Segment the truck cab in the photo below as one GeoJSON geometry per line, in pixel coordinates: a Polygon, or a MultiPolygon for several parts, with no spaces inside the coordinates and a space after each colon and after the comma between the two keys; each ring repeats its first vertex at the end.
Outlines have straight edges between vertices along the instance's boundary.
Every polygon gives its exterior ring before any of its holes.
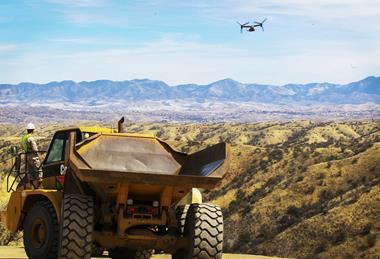
{"type": "MultiPolygon", "coordinates": [[[[76,142],[78,143],[94,135],[104,133],[116,133],[117,131],[113,129],[108,128],[96,127],[79,127],[77,128],[69,128],[57,131],[53,136],[47,151],[44,158],[42,162],[41,168],[43,173],[43,180],[42,184],[45,189],[61,189],[63,186],[65,167],[66,148],[71,131],[76,133],[76,142]]],[[[16,189],[22,188],[26,188],[28,181],[25,170],[24,172],[20,172],[18,173],[21,178],[18,184],[16,189]]],[[[19,159],[22,160],[22,156],[26,154],[21,153],[19,159]]],[[[40,152],[45,154],[45,151],[40,152]]],[[[11,190],[13,187],[11,185],[11,190]]]]}

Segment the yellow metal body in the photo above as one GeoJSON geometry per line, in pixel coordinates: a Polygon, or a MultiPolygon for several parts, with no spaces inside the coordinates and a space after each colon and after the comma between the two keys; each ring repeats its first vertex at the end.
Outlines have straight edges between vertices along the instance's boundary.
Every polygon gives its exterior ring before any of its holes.
{"type": "MultiPolygon", "coordinates": [[[[178,236],[176,231],[161,235],[153,234],[149,227],[163,227],[170,230],[177,229],[179,225],[176,216],[176,207],[188,204],[202,203],[202,196],[200,191],[192,187],[205,188],[211,188],[217,184],[223,176],[228,167],[227,154],[229,150],[228,145],[221,143],[190,155],[175,151],[166,143],[149,134],[139,134],[119,133],[113,129],[94,127],[81,127],[62,130],[57,132],[70,132],[66,145],[64,161],[56,162],[58,169],[59,162],[71,172],[81,193],[86,194],[81,186],[84,182],[92,191],[92,195],[96,195],[99,206],[106,203],[114,204],[111,210],[94,209],[98,212],[94,223],[100,225],[117,226],[116,231],[94,231],[93,236],[94,241],[105,248],[113,248],[119,246],[158,248],[167,251],[174,251],[185,244],[183,238],[178,236]],[[147,204],[159,202],[159,214],[145,214],[140,217],[128,214],[128,198],[147,204]],[[92,133],[78,142],[76,140],[78,130],[82,133],[92,133]]],[[[11,194],[6,214],[6,225],[9,230],[14,232],[23,228],[22,224],[25,213],[34,203],[44,199],[49,200],[52,204],[60,222],[62,195],[63,191],[56,189],[56,176],[43,179],[42,185],[45,189],[34,189],[29,186],[20,188],[11,194]]]]}
{"type": "Polygon", "coordinates": [[[100,127],[75,127],[71,128],[66,128],[58,131],[65,131],[80,130],[81,132],[96,133],[117,133],[117,130],[115,129],[100,127]]]}
{"type": "MultiPolygon", "coordinates": [[[[62,196],[62,192],[54,189],[22,189],[12,192],[8,203],[7,210],[1,213],[1,220],[7,227],[10,231],[14,232],[21,229],[23,217],[26,210],[31,207],[34,203],[42,199],[46,199],[50,201],[55,209],[59,221],[60,220],[62,196]]],[[[149,220],[139,219],[124,219],[123,217],[119,217],[119,224],[120,232],[123,233],[129,228],[138,225],[143,225],[147,223],[152,224],[163,225],[167,225],[167,215],[163,215],[160,219],[149,220]]],[[[202,203],[202,196],[199,190],[193,187],[177,204],[176,206],[198,203],[202,203]]],[[[126,206],[126,201],[128,197],[128,187],[124,185],[121,185],[117,190],[117,204],[126,206]]],[[[164,190],[161,194],[161,205],[168,208],[173,197],[173,188],[171,187],[164,190]]],[[[150,189],[151,186],[134,186],[134,193],[143,193],[150,189]]],[[[110,219],[113,215],[107,215],[110,219]]]]}
{"type": "Polygon", "coordinates": [[[70,128],[66,128],[58,131],[56,132],[63,132],[79,130],[80,132],[84,132],[98,134],[114,134],[127,136],[132,137],[139,137],[152,138],[156,138],[155,135],[150,134],[130,133],[118,133],[116,129],[107,128],[101,127],[74,127],[70,128]]]}
{"type": "Polygon", "coordinates": [[[57,214],[58,220],[60,220],[60,212],[62,196],[62,192],[57,190],[37,189],[18,189],[11,194],[8,204],[6,214],[6,225],[9,231],[15,232],[22,229],[22,223],[25,212],[36,202],[40,201],[44,199],[49,200],[52,204],[57,214]]]}
{"type": "Polygon", "coordinates": [[[187,204],[201,204],[202,202],[202,195],[198,188],[192,188],[190,192],[186,193],[188,194],[182,198],[176,205],[176,207],[181,206],[183,206],[187,204]]]}
{"type": "Polygon", "coordinates": [[[224,143],[220,143],[195,153],[189,155],[174,150],[167,144],[151,135],[147,135],[120,133],[103,133],[101,134],[96,134],[78,143],[75,141],[69,141],[69,151],[68,166],[73,170],[80,181],[97,184],[112,183],[138,183],[186,187],[189,189],[193,187],[204,188],[213,188],[222,178],[228,167],[227,155],[229,151],[228,145],[224,143]]]}

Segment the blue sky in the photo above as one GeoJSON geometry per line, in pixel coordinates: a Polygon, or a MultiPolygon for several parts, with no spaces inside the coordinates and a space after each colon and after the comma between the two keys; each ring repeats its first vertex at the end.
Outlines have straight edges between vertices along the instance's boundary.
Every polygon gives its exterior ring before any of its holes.
{"type": "Polygon", "coordinates": [[[0,0],[0,83],[36,82],[40,83],[64,80],[87,81],[100,79],[123,80],[142,78],[162,80],[172,85],[183,83],[208,83],[225,78],[232,78],[242,82],[275,84],[321,82],[345,83],[361,79],[370,75],[379,75],[380,65],[380,1],[376,0],[254,0],[174,1],[170,0],[136,1],[108,0],[35,0],[16,1],[0,0]],[[240,33],[236,22],[259,21],[268,17],[264,32],[240,33]]]}

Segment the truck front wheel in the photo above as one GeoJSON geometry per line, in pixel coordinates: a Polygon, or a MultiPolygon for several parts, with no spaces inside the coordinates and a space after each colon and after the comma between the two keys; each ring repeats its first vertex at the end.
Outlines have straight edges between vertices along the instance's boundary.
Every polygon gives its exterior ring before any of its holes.
{"type": "Polygon", "coordinates": [[[176,252],[173,256],[174,259],[190,259],[196,258],[203,259],[210,258],[221,259],[223,251],[223,216],[220,207],[209,204],[191,204],[187,212],[184,230],[184,236],[187,240],[185,248],[176,252]]]}
{"type": "Polygon", "coordinates": [[[53,259],[57,258],[58,244],[59,227],[56,212],[52,204],[48,200],[44,200],[36,203],[27,212],[24,222],[24,232],[23,239],[24,243],[25,251],[28,257],[32,259],[53,259]]]}

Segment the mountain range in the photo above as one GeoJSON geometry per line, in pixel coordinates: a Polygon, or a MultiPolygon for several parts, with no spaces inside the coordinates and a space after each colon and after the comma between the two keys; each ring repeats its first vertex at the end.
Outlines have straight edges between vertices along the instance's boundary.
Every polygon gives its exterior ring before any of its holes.
{"type": "Polygon", "coordinates": [[[186,84],[171,86],[161,81],[145,79],[138,79],[126,81],[99,80],[89,82],[85,81],[79,82],[70,81],[52,82],[45,84],[26,83],[14,84],[0,84],[0,104],[15,103],[55,102],[84,103],[91,106],[99,101],[142,101],[151,100],[155,101],[176,100],[194,100],[198,102],[209,101],[253,102],[275,104],[284,104],[288,103],[299,104],[315,103],[328,104],[354,104],[373,103],[380,104],[380,77],[371,76],[359,81],[343,85],[328,83],[288,84],[279,86],[273,85],[241,83],[231,79],[223,79],[207,85],[186,84]]]}

